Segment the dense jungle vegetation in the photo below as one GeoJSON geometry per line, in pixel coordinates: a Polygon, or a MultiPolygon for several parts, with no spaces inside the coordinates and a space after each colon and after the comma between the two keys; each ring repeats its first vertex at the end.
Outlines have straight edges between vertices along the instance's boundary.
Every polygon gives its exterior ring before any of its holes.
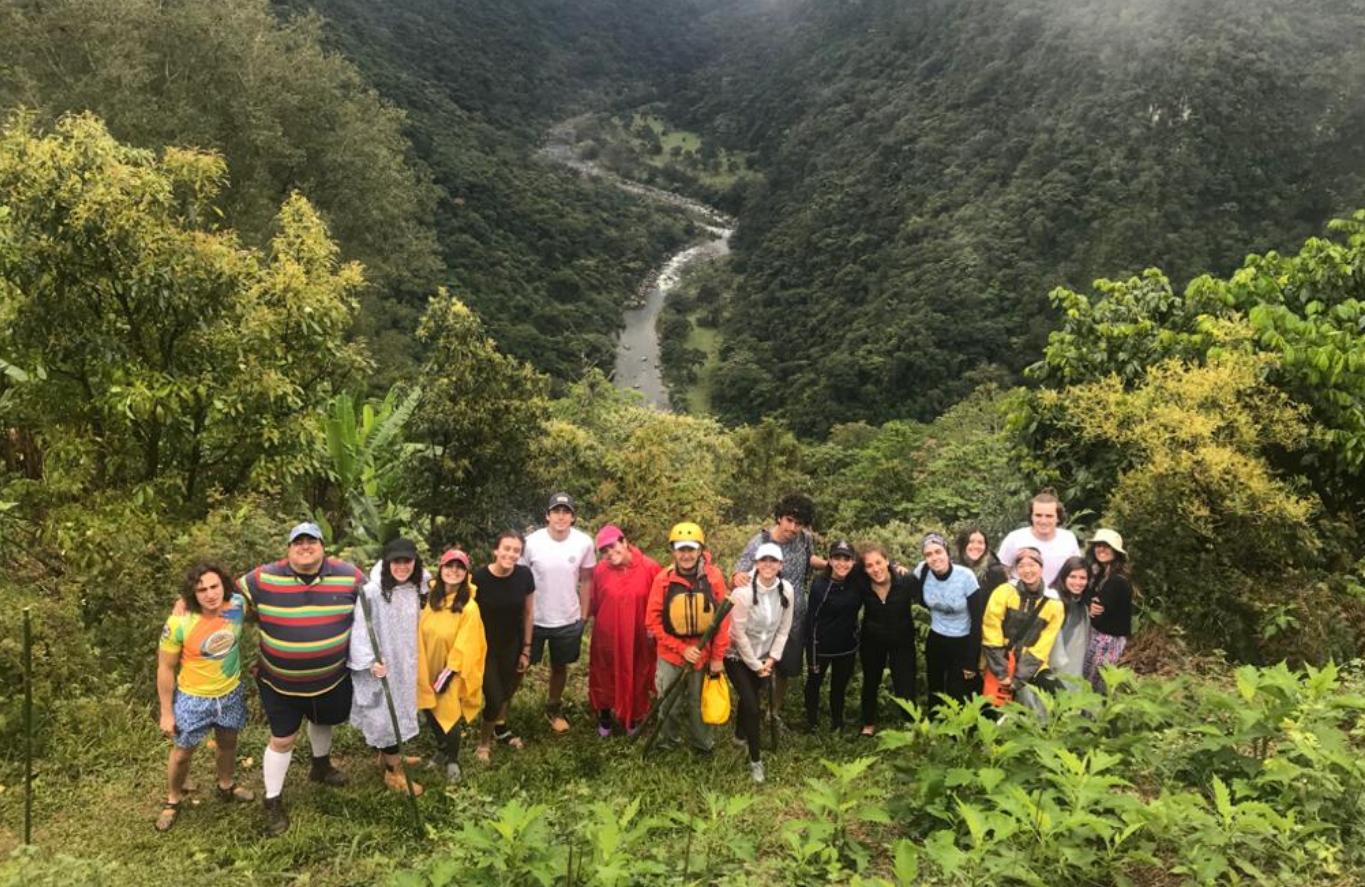
{"type": "MultiPolygon", "coordinates": [[[[1173,6],[1092,0],[1061,13],[1039,4],[550,2],[237,3],[25,0],[0,6],[0,702],[0,884],[283,884],[1359,885],[1364,867],[1365,713],[1365,213],[1362,199],[1359,3],[1173,6]],[[335,792],[290,781],[291,831],[266,841],[257,807],[192,806],[169,837],[152,832],[166,752],[155,722],[155,639],[187,565],[208,554],[239,570],[281,556],[285,528],[307,516],[323,523],[331,550],[369,566],[384,540],[409,533],[429,552],[458,543],[482,561],[497,530],[537,523],[547,490],[571,490],[586,528],[613,519],[658,558],[675,519],[700,521],[717,560],[729,565],[783,492],[811,493],[820,536],[880,542],[909,562],[922,532],[979,523],[995,537],[1019,524],[1027,496],[1045,484],[1059,488],[1077,531],[1118,526],[1134,558],[1139,630],[1110,696],[1060,694],[1047,724],[1017,716],[998,723],[970,705],[934,722],[915,712],[875,742],[783,732],[764,787],[750,786],[739,751],[645,759],[622,738],[552,737],[540,714],[544,675],[535,672],[512,712],[530,742],[450,786],[429,775],[420,840],[354,730],[338,730],[338,756],[353,785],[335,792]],[[536,156],[542,131],[585,109],[623,119],[663,101],[671,117],[752,167],[729,265],[699,278],[663,316],[676,344],[696,320],[722,341],[711,414],[649,410],[605,376],[624,299],[661,255],[690,237],[685,221],[536,156]],[[22,847],[21,617],[27,606],[35,623],[36,847],[22,847]]],[[[257,783],[266,730],[253,697],[240,771],[257,783]]],[[[581,670],[568,695],[579,726],[588,724],[581,670]]]]}
{"type": "Polygon", "coordinates": [[[722,322],[723,356],[714,409],[727,421],[748,421],[776,413],[802,433],[822,433],[838,421],[933,417],[985,380],[1009,383],[1034,359],[1056,321],[1046,297],[1049,288],[1161,267],[1180,285],[1203,272],[1228,273],[1250,252],[1292,248],[1332,218],[1365,204],[1365,6],[1358,2],[1087,0],[1062,6],[1047,2],[796,1],[744,4],[724,30],[731,47],[671,101],[674,118],[747,152],[765,176],[746,202],[735,245],[741,281],[722,322]]]}

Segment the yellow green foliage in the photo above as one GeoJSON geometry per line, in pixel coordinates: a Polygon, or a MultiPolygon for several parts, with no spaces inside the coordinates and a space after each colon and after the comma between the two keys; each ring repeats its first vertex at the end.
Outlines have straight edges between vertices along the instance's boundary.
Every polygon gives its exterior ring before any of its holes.
{"type": "Polygon", "coordinates": [[[1148,369],[1141,383],[1126,391],[1115,377],[1039,394],[1040,408],[1065,416],[1061,433],[1074,435],[1086,444],[1111,450],[1123,466],[1108,499],[1105,522],[1120,529],[1130,550],[1140,553],[1136,563],[1139,579],[1151,602],[1209,643],[1252,657],[1257,643],[1267,635],[1267,621],[1304,604],[1293,592],[1295,576],[1312,562],[1316,547],[1312,522],[1320,506],[1316,499],[1276,474],[1267,455],[1306,447],[1310,431],[1306,408],[1264,381],[1274,358],[1228,350],[1195,367],[1174,359],[1148,369]]]}
{"type": "Polygon", "coordinates": [[[618,522],[644,549],[663,550],[669,528],[677,521],[693,520],[709,531],[718,528],[730,504],[730,480],[738,450],[734,441],[715,420],[663,413],[647,408],[629,395],[618,391],[598,372],[572,388],[567,398],[555,404],[556,419],[537,449],[534,473],[541,477],[545,488],[566,489],[586,498],[590,508],[580,510],[580,522],[618,522]]]}
{"type": "Polygon", "coordinates": [[[166,500],[198,505],[212,488],[274,487],[302,473],[319,405],[330,384],[350,376],[366,364],[357,347],[344,343],[363,278],[358,264],[342,264],[320,216],[302,196],[292,195],[279,210],[269,250],[246,249],[233,231],[219,227],[215,202],[228,174],[220,156],[187,149],[168,149],[159,155],[119,143],[92,115],[67,116],[45,134],[30,115],[16,114],[0,134],[0,230],[0,351],[30,379],[17,389],[12,406],[21,427],[66,450],[65,466],[79,483],[168,487],[166,500]]]}

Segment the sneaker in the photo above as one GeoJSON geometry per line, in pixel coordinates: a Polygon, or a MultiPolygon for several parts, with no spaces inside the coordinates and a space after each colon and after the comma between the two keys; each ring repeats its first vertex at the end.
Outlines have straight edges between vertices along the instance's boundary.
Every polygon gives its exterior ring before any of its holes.
{"type": "Polygon", "coordinates": [[[282,796],[277,796],[273,798],[268,797],[264,799],[264,809],[266,817],[266,826],[269,836],[279,836],[289,829],[289,820],[282,801],[282,796]]]}
{"type": "Polygon", "coordinates": [[[738,735],[733,735],[730,740],[734,746],[741,748],[747,748],[747,741],[745,737],[738,735]]]}
{"type": "Polygon", "coordinates": [[[609,738],[612,734],[612,730],[611,725],[599,724],[597,728],[597,733],[599,737],[604,739],[609,738]]]}
{"type": "Polygon", "coordinates": [[[564,716],[561,710],[558,707],[547,709],[546,714],[547,719],[553,732],[557,734],[562,734],[567,733],[570,729],[570,724],[564,716]]]}
{"type": "Polygon", "coordinates": [[[454,762],[450,762],[445,765],[446,778],[448,783],[458,783],[462,777],[462,772],[459,764],[454,762]]]}
{"type": "Polygon", "coordinates": [[[436,751],[433,755],[426,763],[427,767],[434,770],[439,770],[443,768],[449,763],[446,754],[442,751],[436,751]]]}
{"type": "Polygon", "coordinates": [[[761,783],[765,782],[765,771],[762,761],[750,761],[751,778],[754,783],[761,783]]]}
{"type": "Polygon", "coordinates": [[[309,777],[310,781],[321,783],[333,787],[341,787],[347,785],[347,779],[345,775],[331,765],[329,754],[328,756],[313,757],[309,777]]]}

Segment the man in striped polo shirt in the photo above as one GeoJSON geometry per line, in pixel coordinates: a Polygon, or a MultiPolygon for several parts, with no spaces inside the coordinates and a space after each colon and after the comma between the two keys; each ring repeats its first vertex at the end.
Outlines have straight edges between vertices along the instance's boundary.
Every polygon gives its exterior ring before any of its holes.
{"type": "Polygon", "coordinates": [[[345,785],[346,779],[331,763],[332,726],[348,720],[352,703],[352,686],[347,660],[357,597],[364,585],[364,575],[352,564],[326,557],[319,526],[307,521],[291,529],[286,559],[258,567],[239,579],[237,586],[259,618],[260,651],[257,685],[272,735],[263,758],[267,827],[272,836],[286,831],[289,824],[281,793],[301,723],[306,719],[312,755],[311,780],[333,786],[345,785]]]}

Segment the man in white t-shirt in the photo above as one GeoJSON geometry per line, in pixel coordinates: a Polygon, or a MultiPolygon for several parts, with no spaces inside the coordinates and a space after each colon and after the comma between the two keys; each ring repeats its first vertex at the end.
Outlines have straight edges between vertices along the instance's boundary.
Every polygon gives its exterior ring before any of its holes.
{"type": "Polygon", "coordinates": [[[1012,531],[1002,540],[997,553],[1001,563],[1013,573],[1016,556],[1020,548],[1035,548],[1041,553],[1043,561],[1043,581],[1050,586],[1061,567],[1067,558],[1080,555],[1078,540],[1072,532],[1058,525],[1065,520],[1065,511],[1053,491],[1045,489],[1030,500],[1029,507],[1030,525],[1012,531]]]}
{"type": "Polygon", "coordinates": [[[559,492],[550,497],[546,513],[547,526],[530,534],[526,539],[521,562],[532,570],[535,581],[532,648],[530,658],[531,665],[539,663],[548,644],[551,674],[548,688],[547,717],[555,734],[567,732],[571,726],[563,714],[562,697],[567,682],[568,666],[579,659],[596,555],[592,538],[574,527],[576,505],[570,494],[559,492]]]}

